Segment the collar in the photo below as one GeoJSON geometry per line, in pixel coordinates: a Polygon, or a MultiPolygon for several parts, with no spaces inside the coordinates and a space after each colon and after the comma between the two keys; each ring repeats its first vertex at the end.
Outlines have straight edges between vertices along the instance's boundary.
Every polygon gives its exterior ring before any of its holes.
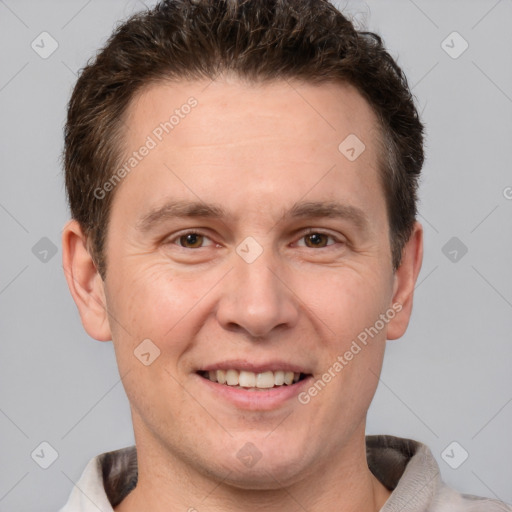
{"type": "MultiPolygon", "coordinates": [[[[382,484],[393,492],[379,512],[416,512],[501,511],[512,512],[512,508],[501,502],[460,494],[446,486],[441,480],[439,467],[431,452],[427,446],[417,441],[386,435],[367,435],[366,440],[366,450],[369,469],[382,484]]],[[[89,462],[73,490],[67,504],[59,512],[110,512],[136,487],[138,475],[136,446],[131,446],[96,456],[89,462]]]]}

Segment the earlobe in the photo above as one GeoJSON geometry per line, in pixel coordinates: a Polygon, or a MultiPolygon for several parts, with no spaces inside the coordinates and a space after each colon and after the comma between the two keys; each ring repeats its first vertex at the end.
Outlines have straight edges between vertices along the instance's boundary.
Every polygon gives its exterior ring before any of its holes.
{"type": "Polygon", "coordinates": [[[92,258],[87,248],[87,239],[79,223],[75,220],[70,220],[63,229],[62,242],[63,267],[68,286],[79,311],[84,328],[90,336],[100,341],[111,341],[111,335],[107,312],[103,281],[97,270],[92,258]]]}
{"type": "Polygon", "coordinates": [[[423,254],[423,230],[422,226],[419,222],[415,222],[412,233],[402,252],[402,260],[400,266],[395,273],[394,289],[392,305],[401,305],[401,311],[389,322],[387,332],[387,339],[391,340],[400,338],[405,332],[409,323],[412,310],[414,290],[419,273],[421,269],[423,254]]]}

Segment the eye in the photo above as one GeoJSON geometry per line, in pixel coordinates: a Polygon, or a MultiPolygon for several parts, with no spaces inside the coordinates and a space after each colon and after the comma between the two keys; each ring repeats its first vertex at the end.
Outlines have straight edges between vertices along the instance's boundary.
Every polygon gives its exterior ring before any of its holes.
{"type": "MultiPolygon", "coordinates": [[[[214,245],[210,238],[203,234],[197,231],[188,231],[177,235],[168,241],[171,244],[175,244],[186,249],[199,249],[208,246],[214,245]]],[[[315,230],[308,230],[299,240],[298,246],[310,248],[324,248],[342,242],[331,234],[315,230]],[[328,243],[328,242],[330,238],[334,242],[328,243]],[[301,244],[302,240],[305,244],[301,244]]]]}
{"type": "Polygon", "coordinates": [[[212,241],[205,235],[195,231],[188,231],[177,236],[170,240],[169,239],[169,243],[175,243],[181,247],[188,249],[196,249],[204,247],[203,243],[206,240],[210,241],[210,243],[205,245],[213,245],[212,241]]]}
{"type": "Polygon", "coordinates": [[[327,243],[328,239],[334,240],[336,242],[341,242],[332,235],[321,231],[310,230],[302,236],[300,240],[305,240],[305,246],[309,248],[323,248],[330,245],[336,245],[332,243],[330,244],[327,243]]]}

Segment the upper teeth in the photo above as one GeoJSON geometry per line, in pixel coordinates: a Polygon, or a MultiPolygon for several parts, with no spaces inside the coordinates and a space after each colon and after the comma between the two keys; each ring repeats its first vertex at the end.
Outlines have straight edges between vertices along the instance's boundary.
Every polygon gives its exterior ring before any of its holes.
{"type": "Polygon", "coordinates": [[[275,386],[280,386],[284,384],[289,385],[298,381],[300,377],[300,373],[295,373],[291,371],[267,371],[260,373],[256,373],[248,371],[232,369],[226,370],[216,370],[207,372],[209,380],[222,384],[226,384],[230,386],[238,386],[248,388],[271,388],[275,386]]]}

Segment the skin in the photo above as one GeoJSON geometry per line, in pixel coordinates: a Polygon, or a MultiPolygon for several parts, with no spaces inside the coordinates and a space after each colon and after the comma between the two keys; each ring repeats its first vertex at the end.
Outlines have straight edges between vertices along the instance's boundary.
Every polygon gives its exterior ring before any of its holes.
{"type": "Polygon", "coordinates": [[[130,404],[139,462],[139,484],[117,508],[116,512],[180,510],[219,511],[300,510],[379,511],[391,493],[368,471],[364,437],[367,411],[376,389],[387,339],[398,339],[406,330],[411,312],[414,287],[422,262],[422,226],[416,222],[398,270],[393,273],[385,197],[378,177],[378,123],[368,103],[349,84],[308,85],[282,81],[255,86],[225,75],[214,82],[163,83],[144,89],[132,102],[126,116],[126,148],[137,150],[160,122],[193,95],[199,103],[123,180],[115,191],[106,245],[107,276],[102,281],[86,248],[87,240],[76,221],[69,221],[63,232],[63,259],[66,278],[87,332],[95,339],[114,342],[116,358],[130,404]],[[274,408],[241,408],[210,390],[195,370],[230,358],[258,362],[279,359],[302,366],[318,380],[365,328],[369,327],[395,303],[403,308],[307,405],[293,397],[274,408]],[[229,214],[226,218],[166,218],[147,231],[139,230],[140,218],[172,199],[220,204],[229,214]],[[333,201],[359,209],[367,220],[365,230],[351,218],[290,218],[283,214],[299,201],[333,201]],[[352,132],[367,146],[364,152],[351,163],[337,147],[352,132]],[[147,337],[159,348],[161,355],[147,367],[134,356],[134,349],[147,337]],[[264,252],[250,264],[235,251],[246,237],[253,237],[264,252]],[[252,442],[262,457],[250,468],[241,463],[236,453],[248,442],[252,442]],[[180,237],[187,228],[205,235],[190,242],[180,237]],[[319,238],[305,235],[308,228],[328,234],[319,238]]]}

